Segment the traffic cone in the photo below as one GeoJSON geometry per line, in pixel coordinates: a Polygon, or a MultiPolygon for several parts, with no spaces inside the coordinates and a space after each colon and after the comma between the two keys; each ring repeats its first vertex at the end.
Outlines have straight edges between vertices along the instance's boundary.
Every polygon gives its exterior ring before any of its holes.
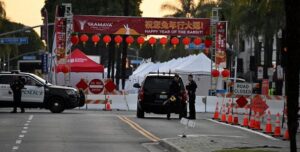
{"type": "Polygon", "coordinates": [[[265,127],[265,133],[268,134],[273,134],[271,120],[271,114],[269,109],[267,119],[267,123],[265,127]]]}
{"type": "Polygon", "coordinates": [[[223,104],[222,109],[221,122],[226,122],[226,115],[225,104],[223,104]]]}
{"type": "Polygon", "coordinates": [[[232,109],[231,105],[230,107],[229,105],[228,111],[229,115],[228,113],[228,118],[227,122],[228,124],[232,124],[233,122],[232,109]]]}
{"type": "Polygon", "coordinates": [[[218,103],[217,101],[215,111],[213,119],[215,120],[219,120],[219,110],[218,103]]]}
{"type": "Polygon", "coordinates": [[[254,130],[262,130],[261,127],[261,123],[260,119],[261,119],[258,111],[256,114],[256,117],[255,126],[254,130]]]}
{"type": "Polygon", "coordinates": [[[235,111],[234,116],[233,125],[239,125],[238,112],[237,106],[235,106],[235,111]]]}
{"type": "Polygon", "coordinates": [[[256,113],[254,112],[251,116],[249,128],[254,129],[255,128],[256,120],[255,122],[255,117],[256,113]]]}
{"type": "Polygon", "coordinates": [[[245,112],[243,120],[243,125],[241,126],[245,127],[249,127],[249,119],[248,108],[245,108],[245,112]]]}
{"type": "Polygon", "coordinates": [[[111,110],[111,105],[109,101],[107,100],[106,99],[105,110],[106,111],[111,111],[112,109],[111,110]]]}
{"type": "Polygon", "coordinates": [[[280,119],[280,115],[281,114],[277,113],[276,118],[276,124],[274,132],[274,135],[272,136],[277,137],[281,137],[282,135],[281,134],[280,119]]]}

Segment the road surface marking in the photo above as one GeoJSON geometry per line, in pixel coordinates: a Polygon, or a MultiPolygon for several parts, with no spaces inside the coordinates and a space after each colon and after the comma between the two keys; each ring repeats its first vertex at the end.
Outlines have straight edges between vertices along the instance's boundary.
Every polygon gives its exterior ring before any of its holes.
{"type": "Polygon", "coordinates": [[[279,140],[273,137],[260,132],[254,131],[250,129],[238,126],[234,126],[229,124],[227,124],[214,120],[210,119],[206,119],[208,120],[216,123],[226,125],[224,126],[229,126],[241,129],[245,131],[246,131],[259,135],[272,140],[279,141],[279,140]]]}
{"type": "Polygon", "coordinates": [[[160,140],[161,139],[151,133],[144,129],[139,125],[131,120],[125,116],[118,116],[119,119],[126,123],[134,129],[150,140],[154,142],[156,142],[160,140]]]}
{"type": "Polygon", "coordinates": [[[22,140],[16,140],[16,144],[21,144],[22,140]]]}
{"type": "Polygon", "coordinates": [[[15,146],[17,145],[20,145],[22,143],[22,139],[20,139],[25,137],[25,135],[24,134],[28,132],[26,131],[30,128],[28,127],[30,123],[33,118],[33,115],[30,115],[28,119],[25,124],[24,123],[23,130],[20,132],[23,134],[19,134],[18,139],[17,139],[15,144],[12,148],[13,151],[17,151],[19,148],[19,146],[15,146]]]}

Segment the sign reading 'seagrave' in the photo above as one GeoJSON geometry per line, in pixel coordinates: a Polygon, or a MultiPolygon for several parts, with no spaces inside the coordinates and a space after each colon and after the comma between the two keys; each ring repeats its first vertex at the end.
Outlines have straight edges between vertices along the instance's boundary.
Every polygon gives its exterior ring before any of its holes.
{"type": "Polygon", "coordinates": [[[206,36],[210,34],[210,19],[207,18],[203,19],[170,18],[151,18],[129,17],[119,17],[97,16],[93,16],[73,15],[73,26],[74,32],[92,33],[109,34],[132,35],[171,35],[194,36],[206,36]]]}
{"type": "Polygon", "coordinates": [[[237,95],[251,95],[252,93],[252,85],[249,83],[235,83],[234,86],[234,94],[237,95]]]}

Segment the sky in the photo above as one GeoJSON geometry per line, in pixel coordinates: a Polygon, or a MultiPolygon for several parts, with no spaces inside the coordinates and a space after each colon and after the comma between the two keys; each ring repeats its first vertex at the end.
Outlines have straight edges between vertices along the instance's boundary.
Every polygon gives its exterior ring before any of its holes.
{"type": "MultiPolygon", "coordinates": [[[[5,4],[6,14],[7,12],[7,17],[12,21],[19,23],[21,23],[28,26],[33,26],[42,24],[42,20],[41,16],[40,11],[44,4],[44,0],[2,0],[5,4]]],[[[173,3],[177,0],[143,0],[142,4],[141,4],[140,8],[143,12],[142,16],[147,17],[161,17],[166,14],[170,14],[168,12],[160,10],[160,6],[164,3],[168,3],[175,4],[173,3]],[[155,5],[153,4],[155,1],[155,5]]],[[[39,33],[40,33],[40,29],[36,28],[35,30],[39,33]]]]}

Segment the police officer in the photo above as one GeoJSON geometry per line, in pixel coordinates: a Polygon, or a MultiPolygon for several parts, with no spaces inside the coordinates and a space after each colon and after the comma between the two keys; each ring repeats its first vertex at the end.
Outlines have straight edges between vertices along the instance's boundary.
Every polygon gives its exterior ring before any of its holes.
{"type": "Polygon", "coordinates": [[[197,85],[193,79],[193,75],[189,74],[191,75],[188,75],[188,78],[189,82],[186,86],[187,92],[188,90],[189,100],[189,117],[187,118],[192,119],[196,119],[195,106],[195,96],[196,98],[195,94],[197,86],[197,85]]]}
{"type": "Polygon", "coordinates": [[[178,74],[175,74],[174,79],[174,81],[173,79],[169,88],[170,93],[169,98],[170,102],[169,100],[168,108],[167,119],[170,120],[171,110],[171,108],[175,105],[173,104],[177,104],[179,107],[179,117],[180,119],[183,115],[182,109],[181,96],[180,98],[181,85],[179,79],[180,81],[180,79],[178,74]]]}
{"type": "Polygon", "coordinates": [[[22,92],[21,92],[24,87],[24,83],[21,78],[22,77],[17,76],[14,81],[10,84],[11,89],[13,92],[13,111],[10,113],[16,113],[17,111],[17,107],[20,107],[21,111],[21,113],[24,113],[25,111],[23,105],[21,103],[21,98],[22,92]]]}

